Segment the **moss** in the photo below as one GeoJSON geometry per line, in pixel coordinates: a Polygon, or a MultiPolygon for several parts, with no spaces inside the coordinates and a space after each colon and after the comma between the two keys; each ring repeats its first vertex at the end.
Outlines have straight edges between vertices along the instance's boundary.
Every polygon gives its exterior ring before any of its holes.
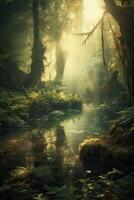
{"type": "Polygon", "coordinates": [[[107,136],[99,138],[90,138],[84,141],[80,146],[80,157],[85,166],[93,159],[105,164],[109,163],[110,165],[114,167],[118,167],[124,170],[131,170],[131,172],[134,168],[134,165],[132,161],[134,158],[134,117],[133,112],[134,114],[134,108],[132,108],[125,111],[119,113],[119,116],[117,120],[113,122],[113,123],[107,136]]]}
{"type": "Polygon", "coordinates": [[[132,162],[132,161],[134,158],[134,149],[132,148],[125,148],[114,144],[109,142],[109,140],[105,139],[98,139],[98,141],[93,143],[90,143],[88,140],[87,144],[84,140],[84,142],[81,146],[80,151],[80,157],[85,167],[86,166],[90,166],[90,162],[93,160],[97,160],[96,161],[101,163],[105,163],[105,165],[109,165],[115,167],[126,170],[132,170],[134,169],[134,165],[132,162]]]}

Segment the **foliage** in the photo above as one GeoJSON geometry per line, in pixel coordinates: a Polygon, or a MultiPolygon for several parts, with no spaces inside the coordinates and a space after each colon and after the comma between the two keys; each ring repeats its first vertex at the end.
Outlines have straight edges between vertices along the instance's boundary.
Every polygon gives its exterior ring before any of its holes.
{"type": "Polygon", "coordinates": [[[8,191],[8,192],[11,196],[15,193],[16,200],[17,199],[23,199],[23,197],[27,199],[28,197],[32,197],[32,199],[45,200],[50,199],[61,200],[59,199],[70,200],[68,199],[76,200],[78,196],[78,195],[74,194],[76,189],[71,185],[60,185],[59,187],[55,179],[56,175],[54,170],[53,172],[48,165],[44,165],[42,166],[36,167],[32,166],[24,167],[19,167],[12,171],[11,174],[11,178],[7,183],[0,187],[0,194],[4,194],[3,193],[8,191]],[[23,194],[22,198],[18,195],[23,194]]]}
{"type": "Polygon", "coordinates": [[[63,91],[52,88],[46,89],[46,88],[38,91],[28,90],[25,91],[21,93],[13,92],[6,92],[4,91],[0,93],[0,123],[1,127],[19,127],[21,126],[27,121],[31,118],[34,118],[40,115],[40,114],[44,115],[49,113],[55,110],[59,110],[63,111],[72,108],[74,109],[81,108],[81,102],[79,98],[77,97],[73,97],[68,95],[63,91]]]}
{"type": "Polygon", "coordinates": [[[129,174],[131,175],[126,176],[120,171],[117,169],[113,169],[113,170],[108,172],[108,173],[101,175],[97,178],[95,179],[91,177],[92,178],[85,179],[81,179],[80,182],[82,186],[83,196],[84,194],[84,200],[88,199],[99,200],[99,199],[104,200],[106,199],[111,200],[122,200],[129,199],[129,196],[132,200],[131,195],[132,197],[134,192],[132,187],[133,183],[133,173],[129,174]]]}
{"type": "Polygon", "coordinates": [[[109,131],[105,136],[94,138],[89,138],[85,139],[83,143],[80,146],[80,157],[82,161],[85,166],[90,166],[90,161],[93,160],[100,163],[105,163],[108,167],[108,165],[117,167],[121,169],[126,170],[126,166],[128,170],[133,170],[134,166],[132,162],[130,161],[134,159],[134,145],[133,141],[134,137],[134,108],[132,107],[119,112],[118,115],[117,119],[112,122],[112,125],[109,131]]]}
{"type": "Polygon", "coordinates": [[[134,107],[129,107],[119,112],[118,113],[119,117],[119,121],[125,119],[129,119],[127,118],[134,120],[134,107]]]}
{"type": "MultiPolygon", "coordinates": [[[[86,200],[90,199],[95,200],[120,200],[133,199],[134,192],[133,190],[134,178],[134,174],[133,172],[128,175],[126,175],[121,171],[117,169],[114,168],[106,173],[98,176],[92,176],[92,174],[88,177],[84,177],[80,179],[78,179],[76,184],[75,182],[70,185],[67,184],[59,186],[55,184],[54,186],[51,181],[47,183],[45,177],[44,178],[42,183],[41,179],[36,180],[36,174],[40,174],[40,170],[41,168],[41,174],[49,177],[47,174],[49,167],[45,166],[40,167],[34,168],[33,166],[32,169],[28,170],[30,175],[31,174],[33,175],[29,177],[31,179],[26,179],[26,177],[24,178],[22,182],[22,173],[18,173],[18,171],[16,175],[16,172],[12,173],[13,177],[15,174],[15,180],[14,178],[2,186],[0,188],[0,193],[3,194],[8,191],[8,192],[12,197],[15,191],[16,196],[15,196],[17,200],[26,199],[31,198],[29,199],[42,200],[47,200],[51,199],[58,200],[81,200],[79,199],[86,200]],[[36,183],[38,180],[38,184],[36,183]],[[23,194],[23,196],[21,195],[19,194],[23,194]],[[42,174],[43,171],[44,174],[42,174]]],[[[17,171],[21,169],[18,167],[17,171]]],[[[24,170],[22,168],[21,171],[24,170]]],[[[25,170],[27,170],[26,167],[25,170]]]]}
{"type": "Polygon", "coordinates": [[[17,180],[17,179],[21,180],[25,180],[31,177],[33,177],[33,179],[37,179],[37,181],[41,181],[43,178],[45,181],[45,183],[49,183],[54,181],[54,176],[49,166],[45,165],[44,166],[34,167],[32,164],[31,166],[25,167],[19,167],[12,171],[11,173],[13,180],[17,180]]]}
{"type": "Polygon", "coordinates": [[[73,12],[75,8],[76,4],[80,3],[77,0],[77,2],[73,0],[54,0],[50,2],[49,5],[46,10],[45,17],[46,15],[45,22],[47,25],[46,30],[50,38],[51,36],[52,38],[55,42],[59,42],[61,38],[63,33],[73,21],[73,19],[71,19],[71,15],[73,12]]]}

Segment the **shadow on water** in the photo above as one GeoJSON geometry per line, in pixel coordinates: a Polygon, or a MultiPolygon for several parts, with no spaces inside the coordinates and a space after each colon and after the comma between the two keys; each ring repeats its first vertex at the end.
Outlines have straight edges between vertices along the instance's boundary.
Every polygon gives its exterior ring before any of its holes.
{"type": "Polygon", "coordinates": [[[72,110],[68,113],[64,113],[59,111],[55,111],[51,113],[47,116],[31,121],[31,125],[22,130],[14,131],[7,134],[3,133],[0,140],[0,167],[1,171],[0,180],[1,186],[8,180],[12,179],[12,175],[16,177],[20,180],[22,177],[17,176],[24,176],[24,172],[20,170],[25,169],[30,168],[34,177],[34,180],[30,176],[31,180],[30,183],[33,188],[40,188],[42,184],[52,185],[57,186],[68,184],[80,178],[86,174],[84,169],[79,159],[79,145],[83,140],[89,136],[94,135],[94,136],[102,133],[106,130],[107,126],[106,120],[102,113],[93,106],[91,105],[85,105],[82,113],[72,110]],[[17,169],[21,171],[14,171],[17,169]]]}

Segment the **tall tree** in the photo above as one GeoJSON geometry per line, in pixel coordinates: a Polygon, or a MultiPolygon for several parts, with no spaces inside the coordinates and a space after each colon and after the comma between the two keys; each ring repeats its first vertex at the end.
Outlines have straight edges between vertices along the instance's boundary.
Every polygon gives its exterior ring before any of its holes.
{"type": "Polygon", "coordinates": [[[75,13],[76,13],[76,6],[78,7],[80,0],[79,1],[73,0],[54,0],[50,3],[48,11],[49,15],[46,20],[47,28],[47,30],[48,32],[55,44],[55,51],[56,63],[55,61],[56,69],[56,75],[55,80],[57,81],[61,81],[63,77],[64,70],[66,58],[66,52],[62,49],[61,42],[62,37],[64,32],[69,28],[73,21],[73,19],[71,19],[70,14],[75,13]]]}
{"type": "MultiPolygon", "coordinates": [[[[133,40],[134,32],[134,9],[130,6],[124,7],[126,6],[118,6],[115,1],[116,0],[104,0],[106,6],[107,12],[108,12],[112,15],[119,25],[120,26],[121,36],[120,41],[123,49],[124,55],[125,59],[126,57],[125,63],[127,74],[126,74],[128,82],[128,88],[131,99],[131,102],[134,103],[134,38],[133,40]]],[[[128,3],[130,3],[129,1],[128,3]]]]}
{"type": "Polygon", "coordinates": [[[27,35],[32,33],[31,32],[31,26],[29,26],[29,21],[31,21],[31,15],[29,15],[31,11],[31,7],[29,6],[29,2],[22,0],[0,0],[0,36],[1,34],[0,41],[0,85],[5,88],[14,90],[15,89],[19,89],[22,85],[26,76],[25,72],[22,70],[22,66],[26,67],[26,63],[29,58],[25,56],[26,49],[28,45],[27,44],[27,35]]]}
{"type": "Polygon", "coordinates": [[[40,38],[39,20],[39,0],[33,0],[32,2],[32,6],[33,24],[33,41],[32,56],[31,71],[26,82],[26,86],[31,87],[33,87],[38,84],[41,78],[42,73],[44,68],[43,64],[43,60],[45,48],[44,48],[40,38]]]}

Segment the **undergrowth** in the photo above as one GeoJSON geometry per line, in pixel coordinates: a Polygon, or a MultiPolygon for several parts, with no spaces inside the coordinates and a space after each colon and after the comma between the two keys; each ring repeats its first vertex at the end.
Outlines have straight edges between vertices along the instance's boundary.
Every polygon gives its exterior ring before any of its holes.
{"type": "Polygon", "coordinates": [[[29,119],[38,117],[40,115],[45,115],[55,110],[64,111],[68,109],[80,109],[82,105],[80,98],[76,96],[72,96],[68,94],[61,89],[55,89],[53,87],[49,88],[45,88],[36,90],[25,90],[22,92],[11,92],[1,91],[0,94],[0,127],[8,128],[9,127],[20,127],[24,125],[26,121],[30,120],[29,119]]]}

